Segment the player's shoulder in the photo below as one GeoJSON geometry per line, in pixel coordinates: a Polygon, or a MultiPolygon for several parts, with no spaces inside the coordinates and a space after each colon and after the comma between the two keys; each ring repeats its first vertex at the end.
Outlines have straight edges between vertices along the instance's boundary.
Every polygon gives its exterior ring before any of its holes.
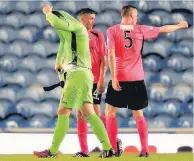
{"type": "Polygon", "coordinates": [[[121,25],[120,24],[116,24],[114,25],[109,27],[107,30],[112,30],[117,28],[121,25]]]}

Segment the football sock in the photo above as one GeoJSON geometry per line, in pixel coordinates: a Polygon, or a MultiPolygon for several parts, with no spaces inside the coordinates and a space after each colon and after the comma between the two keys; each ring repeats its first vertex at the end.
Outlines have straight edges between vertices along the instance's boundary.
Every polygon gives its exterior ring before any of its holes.
{"type": "Polygon", "coordinates": [[[138,117],[135,119],[139,135],[141,144],[141,152],[148,152],[148,133],[147,124],[145,119],[144,116],[139,116],[141,117],[138,117]]]}
{"type": "Polygon", "coordinates": [[[52,154],[57,154],[58,152],[59,147],[61,143],[62,142],[64,137],[68,130],[69,126],[69,117],[63,115],[59,115],[58,118],[57,124],[54,132],[53,141],[51,146],[50,149],[49,149],[52,154]]]}
{"type": "Polygon", "coordinates": [[[91,114],[91,115],[87,117],[87,121],[89,122],[92,127],[93,131],[97,137],[98,139],[102,144],[103,150],[109,150],[111,149],[111,145],[109,141],[107,133],[102,121],[101,120],[96,114],[91,114]]]}
{"type": "Polygon", "coordinates": [[[108,135],[112,146],[115,152],[117,152],[117,136],[118,130],[116,116],[109,116],[111,117],[106,117],[106,122],[108,135]]]}
{"type": "Polygon", "coordinates": [[[78,120],[77,123],[77,128],[78,132],[77,130],[80,145],[81,149],[81,152],[85,154],[88,154],[88,150],[87,137],[88,129],[87,125],[87,121],[85,120],[78,120]]]}

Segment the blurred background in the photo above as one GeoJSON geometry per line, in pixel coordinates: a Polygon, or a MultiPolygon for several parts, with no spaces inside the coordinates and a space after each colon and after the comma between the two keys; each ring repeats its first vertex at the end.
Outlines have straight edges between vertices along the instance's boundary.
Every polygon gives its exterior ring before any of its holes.
{"type": "MultiPolygon", "coordinates": [[[[42,8],[47,4],[52,4],[54,8],[64,10],[75,16],[75,13],[81,8],[89,7],[97,11],[96,22],[95,28],[101,31],[105,34],[106,29],[110,26],[120,22],[120,10],[123,5],[130,4],[136,6],[139,10],[139,16],[138,18],[139,24],[147,24],[157,26],[172,24],[177,24],[182,19],[187,20],[190,28],[161,36],[157,39],[146,41],[144,45],[143,55],[143,60],[146,77],[146,82],[149,98],[149,106],[144,111],[150,129],[187,129],[193,127],[193,1],[120,1],[116,1],[68,1],[64,2],[56,1],[0,1],[0,124],[1,132],[5,132],[17,128],[34,128],[38,129],[47,128],[53,128],[56,123],[57,116],[56,114],[60,96],[61,89],[58,88],[50,92],[44,92],[41,87],[51,85],[58,82],[58,78],[54,70],[55,60],[59,43],[59,39],[54,29],[47,22],[42,12],[42,8]]],[[[120,130],[128,128],[136,128],[136,127],[131,111],[124,109],[119,109],[117,115],[120,130]]],[[[76,118],[75,111],[73,111],[70,120],[70,128],[76,128],[76,118]]],[[[110,73],[108,69],[106,77],[106,86],[109,80],[110,73]]],[[[105,92],[102,101],[102,112],[104,112],[104,106],[105,92]]]]}

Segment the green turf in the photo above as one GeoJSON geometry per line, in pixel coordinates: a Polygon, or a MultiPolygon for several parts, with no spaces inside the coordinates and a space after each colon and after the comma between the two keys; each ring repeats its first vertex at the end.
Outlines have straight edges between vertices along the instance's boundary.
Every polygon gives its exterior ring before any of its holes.
{"type": "Polygon", "coordinates": [[[39,160],[44,161],[97,161],[101,160],[112,161],[192,161],[193,159],[193,154],[191,153],[187,153],[169,154],[152,154],[147,158],[140,158],[136,157],[136,154],[128,154],[123,155],[119,158],[113,158],[107,159],[97,158],[99,154],[100,153],[94,153],[88,158],[72,158],[72,155],[61,155],[57,158],[50,158],[46,159],[40,158],[36,158],[32,155],[0,155],[0,161],[35,161],[39,160]]]}

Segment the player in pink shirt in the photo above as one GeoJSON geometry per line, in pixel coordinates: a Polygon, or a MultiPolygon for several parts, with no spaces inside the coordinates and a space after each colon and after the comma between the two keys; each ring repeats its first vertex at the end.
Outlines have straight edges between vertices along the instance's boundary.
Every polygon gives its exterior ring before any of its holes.
{"type": "Polygon", "coordinates": [[[144,81],[145,80],[141,54],[144,40],[155,38],[161,33],[167,33],[171,32],[188,27],[188,23],[185,21],[180,21],[180,23],[176,25],[168,25],[160,27],[155,27],[144,25],[137,25],[138,12],[136,8],[130,5],[126,5],[121,10],[121,15],[122,19],[120,24],[117,24],[108,28],[107,31],[107,39],[108,57],[111,74],[111,79],[109,83],[105,103],[106,101],[106,107],[105,112],[107,121],[106,126],[110,141],[116,153],[117,151],[116,139],[117,137],[117,127],[116,114],[117,108],[127,108],[132,110],[133,116],[136,122],[141,144],[141,151],[139,157],[148,157],[149,153],[148,146],[148,133],[147,124],[143,114],[143,110],[142,109],[148,107],[148,98],[146,88],[144,81]]]}
{"type": "MultiPolygon", "coordinates": [[[[93,98],[94,108],[96,113],[101,119],[104,123],[105,125],[106,121],[105,117],[100,111],[100,106],[102,93],[104,92],[105,88],[105,83],[106,65],[107,67],[106,62],[107,50],[105,46],[106,43],[103,34],[99,31],[93,29],[93,26],[95,22],[95,16],[96,12],[94,10],[87,8],[83,8],[77,12],[78,17],[81,23],[87,28],[88,32],[89,40],[89,44],[92,61],[92,71],[94,76],[93,93],[93,98]]],[[[79,142],[81,147],[81,151],[77,153],[76,153],[74,157],[89,157],[89,154],[87,140],[87,130],[88,132],[87,122],[84,118],[81,112],[78,110],[76,114],[77,114],[77,125],[79,142]]],[[[120,139],[119,141],[118,139],[117,144],[121,143],[120,139]]]]}

